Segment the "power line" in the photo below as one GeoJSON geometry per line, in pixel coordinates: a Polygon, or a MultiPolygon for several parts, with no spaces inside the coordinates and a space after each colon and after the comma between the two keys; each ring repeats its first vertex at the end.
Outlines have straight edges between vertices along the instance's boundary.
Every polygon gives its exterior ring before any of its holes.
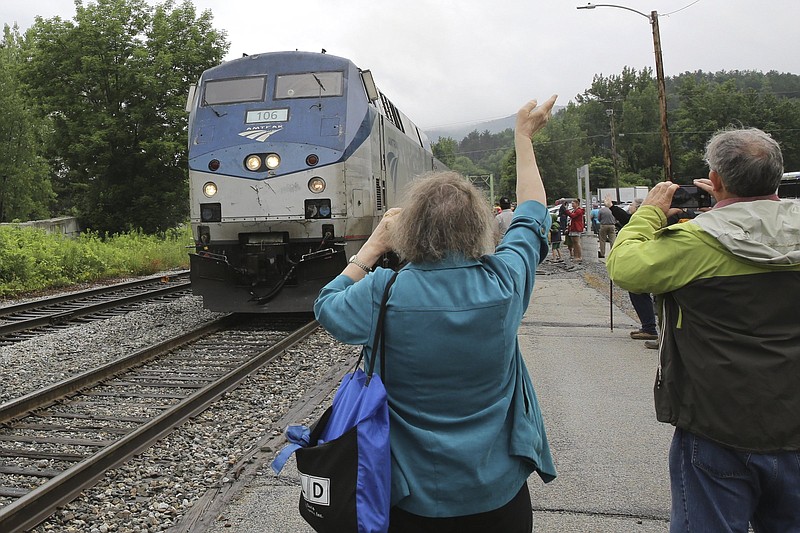
{"type": "Polygon", "coordinates": [[[695,0],[695,1],[683,7],[671,12],[663,14],[658,15],[660,16],[668,16],[686,9],[694,5],[700,1],[701,0],[695,0]]]}

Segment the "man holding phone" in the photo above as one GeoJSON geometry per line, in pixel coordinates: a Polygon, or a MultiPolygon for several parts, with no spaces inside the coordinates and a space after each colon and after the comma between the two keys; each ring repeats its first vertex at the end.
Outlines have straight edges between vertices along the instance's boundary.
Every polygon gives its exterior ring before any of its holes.
{"type": "Polygon", "coordinates": [[[797,310],[800,303],[800,205],[780,200],[775,193],[783,172],[783,160],[779,145],[761,129],[731,129],[713,135],[706,148],[709,178],[694,180],[694,185],[717,200],[713,208],[684,223],[666,226],[678,185],[666,181],[656,185],[620,233],[606,263],[613,282],[632,292],[652,292],[658,295],[662,327],[654,395],[658,420],[676,425],[669,456],[672,502],[670,532],[707,531],[747,532],[750,523],[757,532],[800,531],[800,328],[797,323],[797,310]]]}

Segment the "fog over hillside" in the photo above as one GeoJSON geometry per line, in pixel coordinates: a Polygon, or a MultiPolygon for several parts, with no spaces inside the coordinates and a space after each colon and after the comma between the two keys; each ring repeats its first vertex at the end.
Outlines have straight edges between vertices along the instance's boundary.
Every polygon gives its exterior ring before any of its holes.
{"type": "MultiPolygon", "coordinates": [[[[470,133],[474,131],[481,133],[488,130],[491,133],[498,133],[510,128],[513,128],[515,123],[515,114],[507,117],[492,120],[483,122],[456,124],[446,127],[431,129],[425,131],[432,143],[436,142],[441,138],[449,137],[459,142],[463,139],[470,133]]],[[[553,109],[553,114],[566,107],[557,105],[553,109]]]]}

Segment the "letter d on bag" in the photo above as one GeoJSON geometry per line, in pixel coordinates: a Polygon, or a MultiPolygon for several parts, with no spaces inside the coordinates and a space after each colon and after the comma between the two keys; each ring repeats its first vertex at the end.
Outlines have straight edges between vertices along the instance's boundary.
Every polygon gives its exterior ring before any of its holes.
{"type": "Polygon", "coordinates": [[[310,503],[318,505],[322,505],[326,506],[330,505],[330,478],[325,478],[310,476],[301,472],[300,477],[303,498],[310,503]]]}

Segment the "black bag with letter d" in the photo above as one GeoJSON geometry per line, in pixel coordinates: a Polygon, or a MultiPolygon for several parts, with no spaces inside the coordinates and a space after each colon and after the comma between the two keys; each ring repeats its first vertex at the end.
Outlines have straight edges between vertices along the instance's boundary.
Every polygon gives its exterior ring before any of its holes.
{"type": "Polygon", "coordinates": [[[330,406],[311,429],[301,426],[291,426],[285,431],[290,444],[281,451],[271,465],[278,474],[291,453],[295,453],[302,489],[299,504],[300,515],[319,533],[382,533],[388,531],[391,483],[390,479],[389,418],[386,391],[380,376],[373,374],[376,358],[381,357],[381,375],[385,376],[383,327],[389,290],[395,279],[395,273],[385,288],[373,344],[375,355],[371,359],[366,372],[359,368],[364,355],[363,349],[355,370],[344,376],[330,406]]]}

